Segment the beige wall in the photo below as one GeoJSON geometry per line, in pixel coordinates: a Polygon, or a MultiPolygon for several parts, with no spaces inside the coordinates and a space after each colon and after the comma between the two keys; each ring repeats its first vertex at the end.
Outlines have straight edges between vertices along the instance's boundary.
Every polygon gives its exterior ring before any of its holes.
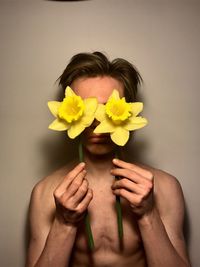
{"type": "Polygon", "coordinates": [[[177,176],[183,188],[187,205],[187,223],[186,227],[190,254],[194,267],[198,266],[200,259],[199,251],[200,241],[199,226],[200,222],[199,207],[199,174],[198,170],[199,160],[199,131],[198,102],[200,98],[199,81],[200,71],[200,2],[196,1],[160,0],[95,0],[70,3],[33,0],[27,1],[0,1],[1,35],[1,62],[0,83],[1,153],[0,236],[0,267],[20,267],[24,265],[25,231],[25,224],[30,193],[32,188],[37,181],[59,165],[60,137],[58,133],[50,132],[47,128],[52,118],[46,107],[47,100],[54,99],[57,93],[54,82],[61,73],[70,57],[76,52],[98,50],[106,52],[111,57],[123,57],[134,62],[140,71],[145,81],[142,91],[145,103],[145,114],[149,120],[149,126],[137,133],[135,148],[140,151],[144,161],[148,162],[177,176]]]}

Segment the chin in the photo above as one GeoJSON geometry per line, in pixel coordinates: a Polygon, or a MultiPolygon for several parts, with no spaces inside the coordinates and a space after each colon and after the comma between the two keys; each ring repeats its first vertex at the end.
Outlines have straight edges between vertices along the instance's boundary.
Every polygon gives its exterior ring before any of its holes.
{"type": "Polygon", "coordinates": [[[98,156],[104,156],[114,154],[116,146],[115,148],[114,144],[89,144],[84,146],[85,152],[91,154],[89,155],[98,156]]]}

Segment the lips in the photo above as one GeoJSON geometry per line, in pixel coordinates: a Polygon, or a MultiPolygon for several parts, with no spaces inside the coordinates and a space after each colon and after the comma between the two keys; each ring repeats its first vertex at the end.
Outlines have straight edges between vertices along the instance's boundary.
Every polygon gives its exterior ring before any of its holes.
{"type": "Polygon", "coordinates": [[[106,143],[110,142],[109,134],[93,134],[89,136],[89,141],[93,143],[106,143]]]}

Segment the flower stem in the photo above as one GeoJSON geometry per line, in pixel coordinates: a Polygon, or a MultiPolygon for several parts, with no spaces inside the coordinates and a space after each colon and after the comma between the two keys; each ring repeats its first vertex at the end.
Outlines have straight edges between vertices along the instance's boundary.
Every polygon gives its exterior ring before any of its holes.
{"type": "Polygon", "coordinates": [[[92,231],[91,229],[89,215],[87,211],[85,218],[85,223],[86,231],[88,239],[88,243],[90,250],[93,250],[94,248],[94,243],[92,231]]]}
{"type": "Polygon", "coordinates": [[[84,159],[83,154],[83,149],[81,141],[80,140],[79,147],[79,161],[82,162],[83,162],[84,159]]]}
{"type": "MultiPolygon", "coordinates": [[[[88,241],[88,245],[91,251],[92,250],[94,249],[94,241],[92,232],[90,222],[88,211],[87,210],[85,217],[85,224],[86,230],[88,241]]],[[[79,161],[82,162],[83,162],[83,149],[81,141],[79,144],[79,161]]]]}
{"type": "MultiPolygon", "coordinates": [[[[120,199],[120,196],[116,196],[116,203],[117,217],[118,227],[118,231],[119,239],[122,240],[123,236],[123,228],[122,215],[122,211],[120,199]]],[[[119,150],[117,150],[115,156],[117,158],[119,158],[119,154],[120,154],[119,150]]],[[[119,176],[115,176],[115,179],[118,180],[121,178],[119,176]]]]}
{"type": "MultiPolygon", "coordinates": [[[[118,231],[119,239],[121,240],[123,237],[123,229],[122,216],[122,212],[120,200],[120,196],[116,196],[116,203],[117,217],[118,227],[118,231]]],[[[116,177],[114,178],[118,179],[120,178],[116,177]]]]}

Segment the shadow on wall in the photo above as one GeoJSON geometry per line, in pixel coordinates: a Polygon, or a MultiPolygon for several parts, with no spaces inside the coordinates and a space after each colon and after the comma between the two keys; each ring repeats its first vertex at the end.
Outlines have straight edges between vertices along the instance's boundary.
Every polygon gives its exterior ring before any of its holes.
{"type": "Polygon", "coordinates": [[[190,232],[190,221],[188,211],[187,204],[185,204],[185,215],[184,222],[183,231],[187,247],[187,248],[190,247],[190,240],[191,242],[190,237],[191,237],[190,232]]]}
{"type": "Polygon", "coordinates": [[[51,135],[51,137],[47,138],[46,137],[41,140],[40,148],[41,152],[42,153],[45,160],[44,162],[45,162],[44,166],[42,166],[43,170],[42,171],[46,176],[71,161],[78,157],[78,140],[72,140],[67,137],[66,131],[64,132],[59,132],[56,136],[56,131],[54,136],[51,135]]]}
{"type": "Polygon", "coordinates": [[[29,221],[29,207],[27,207],[25,216],[24,231],[24,245],[25,259],[28,251],[28,249],[30,238],[30,230],[29,226],[30,228],[29,221]]]}

